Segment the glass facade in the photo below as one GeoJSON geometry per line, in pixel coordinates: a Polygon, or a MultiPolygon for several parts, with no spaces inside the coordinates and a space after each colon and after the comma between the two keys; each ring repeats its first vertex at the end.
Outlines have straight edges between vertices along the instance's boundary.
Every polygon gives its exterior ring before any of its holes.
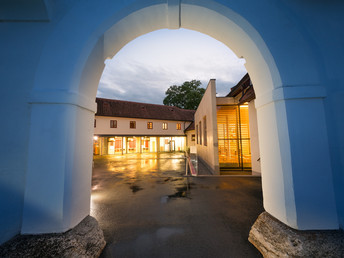
{"type": "Polygon", "coordinates": [[[121,153],[122,151],[123,144],[122,137],[110,137],[112,138],[108,138],[108,154],[112,154],[121,153]]]}
{"type": "Polygon", "coordinates": [[[229,105],[225,106],[217,106],[217,116],[218,138],[218,147],[220,168],[225,169],[251,169],[251,154],[250,143],[249,122],[248,105],[229,105]]]}
{"type": "Polygon", "coordinates": [[[137,137],[127,137],[127,141],[126,142],[127,146],[126,151],[128,153],[136,153],[140,152],[140,139],[137,137]]]}
{"type": "Polygon", "coordinates": [[[94,143],[94,155],[112,155],[117,154],[140,153],[170,152],[179,151],[185,151],[186,147],[185,136],[167,137],[134,136],[95,136],[93,141],[94,143]]]}

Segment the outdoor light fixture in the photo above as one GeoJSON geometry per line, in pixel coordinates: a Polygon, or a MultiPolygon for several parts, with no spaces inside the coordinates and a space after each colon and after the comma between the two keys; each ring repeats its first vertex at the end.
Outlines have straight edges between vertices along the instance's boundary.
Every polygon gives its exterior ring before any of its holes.
{"type": "Polygon", "coordinates": [[[98,136],[94,136],[93,138],[96,142],[98,140],[98,136]]]}

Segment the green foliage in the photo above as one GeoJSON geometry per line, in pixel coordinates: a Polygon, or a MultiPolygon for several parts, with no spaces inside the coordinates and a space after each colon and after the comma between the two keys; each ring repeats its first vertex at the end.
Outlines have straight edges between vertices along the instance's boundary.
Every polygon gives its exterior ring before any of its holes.
{"type": "Polygon", "coordinates": [[[200,87],[202,83],[198,80],[191,80],[193,81],[188,81],[184,82],[181,86],[174,85],[169,87],[165,93],[166,97],[164,98],[163,103],[165,105],[174,106],[185,109],[189,109],[196,110],[204,94],[205,90],[205,89],[200,87]]]}

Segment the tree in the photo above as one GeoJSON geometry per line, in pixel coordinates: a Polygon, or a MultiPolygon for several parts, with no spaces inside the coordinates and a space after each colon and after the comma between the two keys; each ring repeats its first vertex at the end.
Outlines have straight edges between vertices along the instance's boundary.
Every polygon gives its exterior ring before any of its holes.
{"type": "Polygon", "coordinates": [[[202,83],[198,80],[191,80],[193,81],[188,81],[184,82],[181,86],[174,85],[169,87],[165,93],[166,97],[164,98],[163,103],[165,105],[174,106],[185,109],[189,109],[196,110],[205,92],[205,89],[200,87],[202,83]]]}

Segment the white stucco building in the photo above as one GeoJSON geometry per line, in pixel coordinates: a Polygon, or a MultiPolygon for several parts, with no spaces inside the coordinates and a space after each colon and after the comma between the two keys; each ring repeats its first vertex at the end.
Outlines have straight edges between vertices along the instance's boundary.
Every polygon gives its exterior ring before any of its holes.
{"type": "Polygon", "coordinates": [[[192,122],[185,130],[186,137],[187,141],[187,150],[191,153],[197,153],[196,143],[195,126],[194,122],[192,122]]]}
{"type": "Polygon", "coordinates": [[[187,110],[169,106],[108,99],[97,98],[97,111],[94,122],[94,155],[105,155],[135,153],[158,152],[185,151],[192,142],[191,136],[186,134],[185,131],[191,124],[194,118],[194,110],[187,110]]]}

